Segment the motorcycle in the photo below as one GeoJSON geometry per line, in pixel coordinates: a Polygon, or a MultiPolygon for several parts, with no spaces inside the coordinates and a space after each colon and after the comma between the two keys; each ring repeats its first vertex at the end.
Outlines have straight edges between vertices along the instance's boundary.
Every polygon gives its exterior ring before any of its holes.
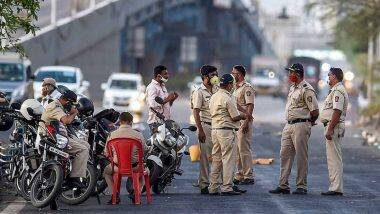
{"type": "Polygon", "coordinates": [[[20,106],[18,103],[12,103],[9,108],[2,108],[1,111],[2,116],[6,115],[8,117],[14,120],[14,129],[10,136],[10,145],[7,149],[3,148],[3,150],[7,151],[7,154],[2,154],[1,160],[3,167],[3,176],[5,176],[9,182],[13,182],[18,195],[22,196],[25,200],[29,200],[31,176],[31,173],[37,169],[39,158],[34,146],[34,142],[37,136],[38,118],[37,116],[35,120],[28,120],[19,112],[20,106]]]}
{"type": "MultiPolygon", "coordinates": [[[[183,156],[189,154],[186,150],[190,138],[181,131],[187,129],[194,132],[198,129],[194,126],[190,126],[186,128],[181,128],[174,120],[165,120],[165,117],[154,109],[150,108],[161,121],[154,133],[148,141],[147,143],[148,148],[144,159],[145,159],[146,164],[150,171],[150,180],[153,192],[156,194],[163,192],[166,187],[170,185],[175,175],[183,175],[183,170],[180,169],[183,156]]],[[[163,104],[163,100],[156,96],[155,101],[160,104],[163,104]]]]}
{"type": "Polygon", "coordinates": [[[66,136],[60,132],[59,122],[55,123],[52,123],[41,128],[45,130],[44,134],[41,134],[41,140],[39,145],[42,156],[41,164],[33,176],[32,181],[30,196],[31,201],[33,206],[40,208],[48,206],[59,195],[61,201],[67,204],[74,205],[81,204],[89,198],[94,190],[96,182],[96,174],[95,169],[91,163],[87,163],[86,178],[81,178],[82,188],[74,186],[67,182],[67,179],[72,169],[72,160],[75,158],[64,151],[70,147],[68,144],[69,140],[66,136]]]}
{"type": "Polygon", "coordinates": [[[90,145],[90,159],[95,167],[97,180],[96,186],[94,194],[99,194],[105,191],[107,184],[103,176],[104,168],[110,163],[107,157],[103,153],[109,134],[117,128],[114,124],[117,120],[119,116],[118,112],[112,109],[105,109],[94,115],[86,118],[82,117],[81,118],[84,127],[88,133],[88,142],[90,145]]]}

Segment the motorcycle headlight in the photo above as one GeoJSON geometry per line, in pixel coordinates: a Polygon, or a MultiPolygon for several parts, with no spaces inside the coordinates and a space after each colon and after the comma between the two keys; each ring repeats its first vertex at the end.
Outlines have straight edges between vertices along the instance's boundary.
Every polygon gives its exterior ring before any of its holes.
{"type": "Polygon", "coordinates": [[[67,147],[68,143],[68,138],[59,134],[56,135],[57,139],[57,144],[58,148],[63,149],[67,147]]]}

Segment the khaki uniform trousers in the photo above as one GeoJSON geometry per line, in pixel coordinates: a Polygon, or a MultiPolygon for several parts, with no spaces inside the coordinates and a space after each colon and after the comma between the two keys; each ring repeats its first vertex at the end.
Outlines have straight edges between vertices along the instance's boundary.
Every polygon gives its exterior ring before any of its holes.
{"type": "MultiPolygon", "coordinates": [[[[114,171],[112,171],[112,165],[110,164],[106,166],[103,172],[103,175],[106,181],[109,190],[112,194],[113,188],[113,183],[114,185],[113,176],[113,172],[117,172],[118,171],[118,167],[116,166],[114,166],[114,171]]],[[[129,179],[128,177],[126,188],[127,186],[127,190],[130,194],[133,190],[133,184],[132,179],[129,179]]],[[[141,189],[144,187],[145,183],[143,178],[141,176],[140,179],[140,183],[141,189]]],[[[149,169],[147,168],[144,169],[149,172],[149,169]]],[[[135,167],[132,169],[136,169],[135,167]]]]}
{"type": "Polygon", "coordinates": [[[220,186],[221,192],[228,192],[232,191],[234,174],[236,170],[237,153],[236,138],[236,132],[232,130],[212,130],[212,140],[213,144],[212,155],[212,162],[210,176],[210,180],[209,193],[217,193],[220,186]],[[222,185],[220,185],[220,178],[222,178],[222,185]]]}
{"type": "MultiPolygon", "coordinates": [[[[330,181],[329,191],[333,191],[343,193],[343,171],[342,148],[342,139],[344,135],[345,130],[344,125],[344,123],[340,123],[335,126],[334,131],[332,138],[332,140],[327,140],[326,138],[326,148],[327,162],[329,174],[329,183],[330,181]]],[[[325,132],[327,131],[327,127],[326,125],[325,132]]]]}
{"type": "Polygon", "coordinates": [[[212,149],[213,147],[211,133],[212,131],[211,126],[205,123],[201,123],[206,136],[206,139],[204,143],[199,142],[201,154],[200,157],[200,162],[199,169],[200,167],[199,178],[199,186],[201,189],[205,188],[209,186],[209,178],[212,149]]]}
{"type": "Polygon", "coordinates": [[[72,170],[70,174],[70,177],[86,177],[87,161],[88,163],[89,155],[89,150],[90,146],[87,141],[83,141],[77,138],[69,138],[69,146],[72,146],[71,147],[67,152],[71,155],[75,155],[75,157],[72,164],[72,170]]]}
{"type": "Polygon", "coordinates": [[[244,134],[242,129],[241,127],[237,133],[237,141],[238,155],[237,168],[237,172],[234,178],[240,181],[244,179],[249,179],[253,178],[252,159],[252,152],[251,145],[253,138],[253,124],[249,122],[249,126],[248,133],[244,134]]]}
{"type": "Polygon", "coordinates": [[[296,184],[297,188],[307,189],[308,160],[308,141],[310,136],[311,130],[311,122],[300,122],[302,123],[290,124],[286,124],[284,128],[282,133],[281,144],[280,157],[281,161],[280,168],[280,180],[279,184],[280,188],[285,189],[290,189],[288,180],[291,173],[292,165],[296,156],[297,169],[297,173],[296,184]]]}

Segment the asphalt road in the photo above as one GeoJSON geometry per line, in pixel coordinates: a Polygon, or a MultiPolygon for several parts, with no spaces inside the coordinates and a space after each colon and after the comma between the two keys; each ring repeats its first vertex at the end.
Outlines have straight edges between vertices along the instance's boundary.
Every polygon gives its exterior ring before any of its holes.
{"type": "MultiPolygon", "coordinates": [[[[93,197],[81,206],[61,206],[61,211],[53,213],[121,213],[127,212],[142,213],[379,213],[380,205],[380,151],[372,147],[362,146],[359,136],[360,130],[352,126],[347,127],[343,145],[344,165],[344,183],[345,195],[341,197],[323,197],[319,194],[328,189],[328,178],[322,125],[313,127],[309,147],[309,169],[308,186],[309,194],[304,196],[290,195],[270,195],[267,190],[274,188],[278,184],[280,137],[282,127],[284,102],[267,97],[257,97],[256,103],[253,148],[255,157],[273,157],[276,161],[271,165],[260,165],[254,167],[256,184],[252,186],[241,186],[249,191],[245,195],[228,197],[218,196],[213,197],[200,195],[198,189],[192,186],[198,175],[198,163],[192,163],[187,156],[183,163],[184,174],[178,177],[171,186],[167,188],[166,193],[161,195],[154,195],[154,204],[137,206],[131,204],[123,188],[121,197],[122,201],[121,205],[111,206],[105,204],[110,197],[102,194],[100,206],[93,197]]],[[[52,213],[47,207],[40,211],[21,199],[8,196],[3,198],[0,207],[1,213],[52,213]]],[[[184,98],[175,105],[173,115],[176,120],[186,123],[190,115],[187,102],[184,98]]],[[[293,189],[295,188],[295,171],[294,169],[290,182],[293,189]]],[[[195,134],[189,133],[191,137],[191,144],[195,143],[195,134]]]]}

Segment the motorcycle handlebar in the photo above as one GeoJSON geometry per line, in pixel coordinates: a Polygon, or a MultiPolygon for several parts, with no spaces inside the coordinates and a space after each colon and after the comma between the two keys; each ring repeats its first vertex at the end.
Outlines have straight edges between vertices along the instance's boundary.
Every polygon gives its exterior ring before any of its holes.
{"type": "Polygon", "coordinates": [[[151,107],[150,108],[156,115],[156,116],[162,120],[165,120],[165,116],[162,114],[158,112],[154,109],[151,107]]]}

